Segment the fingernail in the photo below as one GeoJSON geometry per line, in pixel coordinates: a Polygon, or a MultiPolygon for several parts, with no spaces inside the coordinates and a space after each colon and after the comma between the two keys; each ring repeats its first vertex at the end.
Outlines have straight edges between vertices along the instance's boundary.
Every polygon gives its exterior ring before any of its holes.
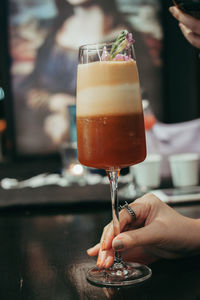
{"type": "Polygon", "coordinates": [[[93,250],[95,247],[96,246],[93,246],[89,248],[88,247],[87,251],[93,250]]]}
{"type": "Polygon", "coordinates": [[[101,264],[101,260],[100,257],[98,257],[97,261],[97,265],[99,268],[101,264]]]}
{"type": "Polygon", "coordinates": [[[170,7],[169,10],[173,15],[174,12],[174,7],[170,7]]]}
{"type": "Polygon", "coordinates": [[[122,240],[120,239],[121,240],[116,240],[113,242],[113,246],[114,250],[120,250],[124,248],[124,244],[122,240]]]}
{"type": "Polygon", "coordinates": [[[105,256],[106,255],[105,251],[100,251],[99,254],[97,261],[97,266],[101,268],[104,266],[105,256]]]}
{"type": "Polygon", "coordinates": [[[101,246],[102,251],[103,250],[106,250],[105,243],[104,239],[101,246]]]}
{"type": "Polygon", "coordinates": [[[89,252],[93,249],[91,248],[90,248],[86,250],[87,254],[89,254],[89,252]]]}
{"type": "Polygon", "coordinates": [[[109,268],[111,266],[111,262],[112,258],[111,257],[107,257],[105,261],[105,265],[104,263],[105,268],[109,268]]]}

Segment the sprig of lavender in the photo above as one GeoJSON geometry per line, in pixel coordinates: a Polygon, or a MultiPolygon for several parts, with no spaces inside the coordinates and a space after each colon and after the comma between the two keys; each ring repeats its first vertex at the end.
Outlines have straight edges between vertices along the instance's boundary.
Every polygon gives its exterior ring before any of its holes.
{"type": "Polygon", "coordinates": [[[123,30],[119,35],[112,47],[110,53],[110,60],[113,60],[117,54],[118,54],[125,49],[128,49],[134,42],[134,40],[131,33],[130,34],[127,30],[123,30]]]}
{"type": "Polygon", "coordinates": [[[116,61],[128,61],[132,60],[131,56],[130,55],[128,56],[124,54],[117,54],[114,58],[113,60],[116,61]]]}

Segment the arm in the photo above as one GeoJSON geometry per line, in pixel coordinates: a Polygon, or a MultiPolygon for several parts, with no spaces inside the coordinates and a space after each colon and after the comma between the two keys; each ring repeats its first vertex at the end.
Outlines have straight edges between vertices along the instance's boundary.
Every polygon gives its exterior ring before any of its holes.
{"type": "Polygon", "coordinates": [[[75,96],[65,93],[57,93],[51,94],[47,92],[49,91],[42,89],[32,89],[28,92],[27,97],[27,103],[30,108],[34,110],[38,110],[44,108],[45,108],[52,112],[58,112],[62,113],[62,112],[66,113],[67,107],[69,105],[75,104],[75,96]]]}
{"type": "Polygon", "coordinates": [[[171,13],[179,22],[179,26],[182,32],[185,37],[193,46],[199,48],[200,50],[200,20],[197,19],[189,15],[184,13],[179,9],[177,7],[173,6],[174,7],[170,7],[169,9],[171,13]]]}
{"type": "Polygon", "coordinates": [[[132,218],[126,210],[122,210],[120,213],[120,220],[121,232],[118,236],[114,237],[112,227],[112,223],[108,224],[104,229],[100,243],[88,250],[88,255],[93,256],[98,255],[97,266],[108,268],[112,265],[114,258],[114,250],[118,251],[122,251],[123,259],[131,261],[135,261],[145,263],[150,263],[160,258],[171,259],[193,254],[200,253],[200,220],[193,219],[183,216],[151,194],[148,194],[130,204],[136,215],[136,221],[132,223],[132,218]]]}

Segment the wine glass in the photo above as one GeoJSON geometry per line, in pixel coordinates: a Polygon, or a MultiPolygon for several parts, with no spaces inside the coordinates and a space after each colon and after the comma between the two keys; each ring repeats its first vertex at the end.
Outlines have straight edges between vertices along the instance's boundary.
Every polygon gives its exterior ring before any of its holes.
{"type": "MultiPolygon", "coordinates": [[[[77,138],[78,158],[80,163],[87,166],[106,170],[109,179],[111,192],[114,235],[118,235],[120,231],[118,200],[117,194],[118,190],[118,177],[122,168],[136,164],[144,160],[146,156],[146,148],[143,113],[138,75],[133,46],[125,50],[121,51],[118,60],[106,60],[107,54],[112,53],[113,43],[97,44],[81,46],[79,49],[79,61],[77,77],[77,138]]],[[[124,263],[121,258],[120,253],[116,252],[113,266],[108,269],[100,269],[95,266],[87,272],[87,278],[89,282],[97,286],[116,287],[131,285],[142,282],[151,276],[151,270],[146,266],[136,263],[124,263]]]]}

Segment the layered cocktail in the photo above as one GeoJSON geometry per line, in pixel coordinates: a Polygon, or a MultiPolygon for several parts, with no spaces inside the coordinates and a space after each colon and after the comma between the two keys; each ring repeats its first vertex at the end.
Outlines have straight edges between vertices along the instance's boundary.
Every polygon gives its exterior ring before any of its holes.
{"type": "Polygon", "coordinates": [[[136,64],[133,60],[131,61],[112,61],[96,62],[84,64],[78,66],[77,99],[77,129],[78,157],[80,162],[84,165],[97,168],[108,169],[115,167],[120,169],[140,162],[144,160],[146,155],[143,114],[141,102],[140,90],[136,64]]]}
{"type": "MultiPolygon", "coordinates": [[[[88,45],[80,47],[79,54],[79,60],[77,80],[77,136],[78,158],[81,163],[86,166],[105,169],[109,178],[111,189],[112,210],[113,218],[113,227],[115,236],[120,233],[120,227],[117,194],[117,185],[120,169],[144,161],[146,154],[146,147],[143,114],[137,68],[131,41],[132,36],[124,30],[114,44],[94,45],[88,45]]],[[[122,261],[119,253],[115,253],[115,260],[114,264],[111,268],[104,270],[94,267],[89,270],[87,274],[87,279],[92,283],[101,286],[118,286],[134,284],[143,281],[151,276],[151,270],[147,267],[142,265],[130,263],[126,264],[122,261]]]]}

